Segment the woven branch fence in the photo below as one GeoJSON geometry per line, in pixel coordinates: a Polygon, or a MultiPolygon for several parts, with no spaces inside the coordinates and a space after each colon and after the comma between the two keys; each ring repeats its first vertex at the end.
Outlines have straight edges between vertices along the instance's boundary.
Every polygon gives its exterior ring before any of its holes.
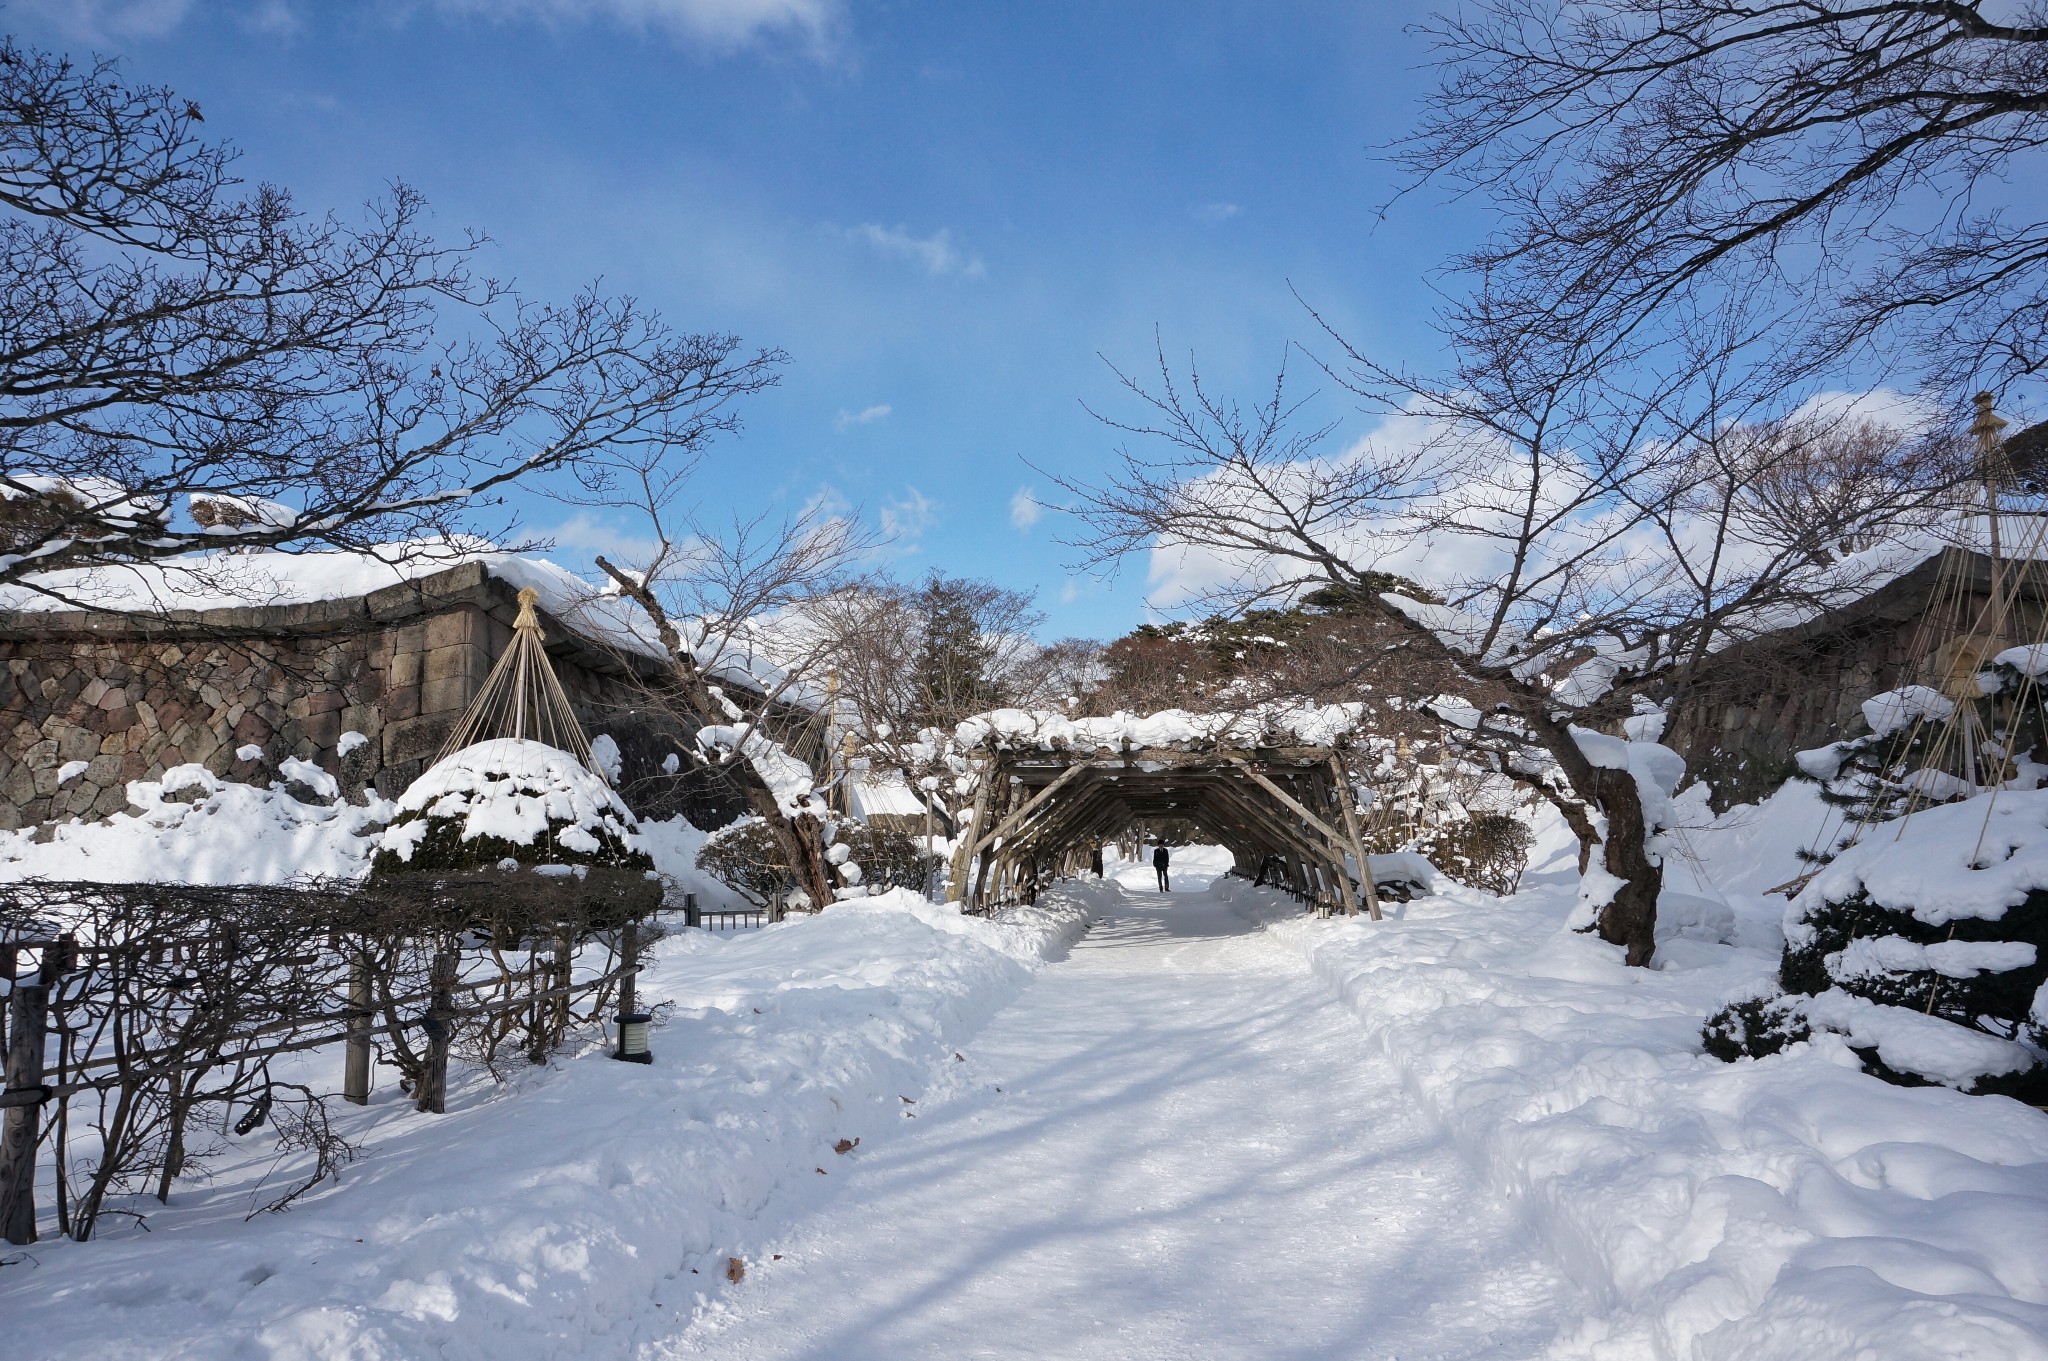
{"type": "Polygon", "coordinates": [[[608,1008],[632,1014],[640,951],[653,939],[661,892],[639,875],[593,869],[581,877],[483,872],[369,886],[354,882],[245,887],[27,882],[0,886],[0,987],[5,987],[5,1085],[0,1091],[0,1237],[20,1245],[38,1237],[37,1190],[46,1192],[57,1232],[84,1241],[109,1213],[129,1215],[266,1125],[280,1157],[296,1170],[250,1213],[280,1209],[330,1176],[355,1153],[331,1120],[332,1081],[315,1081],[299,1056],[334,1045],[344,1048],[341,1099],[365,1104],[377,1060],[392,1068],[420,1111],[443,1111],[451,1055],[498,1072],[505,1063],[543,1063],[578,1029],[601,1023],[608,1008]]]}

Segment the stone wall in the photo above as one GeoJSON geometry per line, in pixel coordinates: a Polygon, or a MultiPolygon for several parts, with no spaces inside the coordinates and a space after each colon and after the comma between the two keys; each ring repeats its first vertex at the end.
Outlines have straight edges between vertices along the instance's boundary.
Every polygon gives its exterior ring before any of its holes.
{"type": "MultiPolygon", "coordinates": [[[[138,617],[66,612],[0,613],[0,828],[73,817],[98,818],[125,808],[128,781],[156,778],[171,766],[194,761],[229,779],[267,784],[287,757],[309,761],[336,775],[351,798],[370,788],[394,797],[431,761],[511,638],[517,591],[474,563],[355,599],[138,617]]],[[[701,825],[721,825],[738,811],[734,792],[701,773],[667,777],[659,768],[666,754],[686,747],[691,732],[641,704],[631,665],[544,617],[551,659],[587,730],[612,732],[622,748],[628,797],[644,815],[685,811],[701,825]]]]}
{"type": "Polygon", "coordinates": [[[1863,700],[1904,683],[1946,685],[1975,674],[1981,659],[2006,646],[2048,636],[2043,607],[2048,598],[2039,563],[2028,572],[2000,637],[1979,636],[1990,595],[1989,559],[1969,553],[1952,561],[1938,556],[1854,604],[1807,624],[1731,647],[1711,658],[1691,692],[1674,704],[1665,740],[1686,756],[1689,771],[1709,781],[1717,809],[1762,798],[1794,774],[1794,753],[1844,738],[1857,726],[1863,700]]]}

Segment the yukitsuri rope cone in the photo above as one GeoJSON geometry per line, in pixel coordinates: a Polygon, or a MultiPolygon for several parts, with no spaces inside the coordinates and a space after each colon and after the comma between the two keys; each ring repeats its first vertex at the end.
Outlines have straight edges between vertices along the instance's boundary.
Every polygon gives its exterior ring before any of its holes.
{"type": "Polygon", "coordinates": [[[2043,621],[2026,607],[2048,556],[2048,518],[1999,501],[2016,482],[1998,434],[2005,426],[1983,394],[1974,425],[1989,543],[1988,593],[1974,609],[1975,567],[1961,552],[1946,555],[1915,653],[1934,665],[1864,705],[1871,733],[1801,755],[1801,766],[1824,785],[1842,779],[1845,762],[1858,763],[1837,808],[1860,806],[1831,853],[1814,852],[1825,863],[1780,888],[1794,896],[1784,920],[1778,992],[1731,1004],[1709,1019],[1701,1035],[1705,1051],[1726,1060],[1765,1057],[1826,1031],[1842,1037],[1868,1073],[1902,1085],[1938,1084],[1975,1094],[2002,1094],[2040,1105],[2048,1095],[2048,822],[2039,755],[2048,745],[2048,714],[2040,683],[2048,658],[2043,621]],[[2002,517],[2018,520],[2016,536],[2003,533],[2002,517]]]}
{"type": "Polygon", "coordinates": [[[372,863],[372,877],[540,867],[613,868],[644,876],[655,868],[637,838],[637,818],[596,768],[590,745],[547,656],[536,610],[537,592],[523,589],[512,641],[453,730],[435,763],[398,798],[398,813],[384,833],[372,863]]]}
{"type": "Polygon", "coordinates": [[[587,768],[595,769],[589,744],[543,647],[545,639],[537,614],[538,592],[529,586],[518,593],[519,608],[512,641],[437,755],[437,762],[473,744],[496,737],[536,741],[571,753],[587,768]]]}

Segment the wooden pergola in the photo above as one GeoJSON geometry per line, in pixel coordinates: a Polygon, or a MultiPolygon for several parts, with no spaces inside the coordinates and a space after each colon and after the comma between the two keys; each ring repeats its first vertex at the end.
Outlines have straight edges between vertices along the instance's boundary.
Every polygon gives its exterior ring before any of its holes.
{"type": "Polygon", "coordinates": [[[952,867],[950,898],[972,912],[1031,897],[1042,883],[1087,869],[1096,850],[1128,828],[1177,819],[1192,823],[1231,851],[1241,869],[1276,869],[1284,884],[1323,912],[1381,914],[1338,745],[1300,743],[1284,723],[1234,721],[1174,729],[1167,741],[1145,741],[1146,720],[1065,720],[1046,715],[1042,729],[1014,710],[1007,724],[962,725],[980,776],[974,811],[959,841],[952,867]]]}

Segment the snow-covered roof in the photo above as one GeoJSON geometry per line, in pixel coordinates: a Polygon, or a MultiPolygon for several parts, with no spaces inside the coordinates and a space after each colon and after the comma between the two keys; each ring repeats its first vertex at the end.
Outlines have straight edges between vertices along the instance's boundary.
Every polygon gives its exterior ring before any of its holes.
{"type": "Polygon", "coordinates": [[[1168,748],[1215,744],[1243,747],[1333,745],[1357,731],[1363,719],[1364,704],[1351,702],[1332,705],[1292,704],[1263,705],[1235,713],[1200,714],[1175,709],[1144,716],[1121,712],[1105,717],[1070,718],[1057,712],[999,709],[970,718],[958,726],[955,737],[963,748],[988,747],[1089,750],[1168,748]]]}
{"type": "MultiPolygon", "coordinates": [[[[436,540],[394,543],[360,551],[287,552],[274,550],[193,553],[150,562],[109,564],[38,574],[0,588],[0,612],[61,613],[93,609],[141,613],[283,606],[356,599],[393,586],[422,580],[471,563],[514,588],[536,590],[541,608],[591,642],[652,658],[666,656],[651,623],[636,604],[548,559],[500,550],[473,540],[436,540]]],[[[792,683],[766,645],[730,644],[722,649],[699,649],[698,662],[716,679],[752,689],[799,707],[816,709],[824,700],[820,684],[792,683]]],[[[750,640],[763,641],[769,627],[759,624],[746,631],[750,640]]]]}

